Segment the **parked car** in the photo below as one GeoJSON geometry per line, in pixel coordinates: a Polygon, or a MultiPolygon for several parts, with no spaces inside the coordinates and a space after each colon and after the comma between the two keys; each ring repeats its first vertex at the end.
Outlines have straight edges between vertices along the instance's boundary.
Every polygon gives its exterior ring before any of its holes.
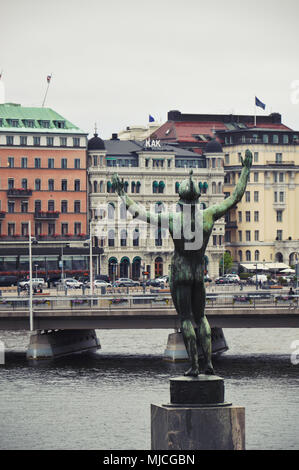
{"type": "Polygon", "coordinates": [[[137,281],[133,281],[132,279],[126,278],[119,278],[119,279],[115,281],[114,286],[117,287],[133,287],[138,286],[141,284],[137,281]]]}
{"type": "Polygon", "coordinates": [[[222,276],[217,278],[216,277],[215,282],[217,284],[227,284],[231,283],[228,277],[222,276]]]}
{"type": "Polygon", "coordinates": [[[248,279],[250,283],[255,284],[256,282],[261,283],[259,282],[266,283],[268,281],[267,276],[262,274],[259,274],[255,275],[248,279]]]}
{"type": "Polygon", "coordinates": [[[17,285],[18,281],[18,280],[17,276],[9,275],[3,275],[1,276],[0,277],[0,286],[13,286],[17,285]]]}
{"type": "Polygon", "coordinates": [[[77,280],[78,279],[70,278],[64,278],[66,279],[62,279],[59,283],[59,285],[62,285],[63,287],[72,288],[82,288],[83,284],[82,282],[77,280]]]}
{"type": "MultiPolygon", "coordinates": [[[[103,280],[96,279],[95,281],[94,279],[94,287],[98,288],[103,287],[111,287],[111,283],[109,283],[103,280]]],[[[91,284],[89,283],[88,283],[89,285],[91,284]]]]}
{"type": "MultiPolygon", "coordinates": [[[[46,287],[47,284],[43,278],[32,278],[32,287],[35,288],[41,288],[46,287]]],[[[30,284],[30,280],[28,278],[27,280],[20,281],[19,286],[24,289],[29,289],[30,284]]]]}
{"type": "Polygon", "coordinates": [[[240,282],[240,278],[237,274],[229,273],[224,276],[227,277],[229,279],[230,283],[236,283],[240,282]]]}
{"type": "Polygon", "coordinates": [[[162,286],[164,289],[165,283],[162,279],[162,281],[157,278],[155,279],[150,279],[145,282],[145,285],[148,286],[161,288],[162,286]]]}
{"type": "Polygon", "coordinates": [[[98,274],[96,275],[95,276],[95,280],[102,280],[108,283],[110,283],[110,279],[109,276],[105,275],[98,274]]]}

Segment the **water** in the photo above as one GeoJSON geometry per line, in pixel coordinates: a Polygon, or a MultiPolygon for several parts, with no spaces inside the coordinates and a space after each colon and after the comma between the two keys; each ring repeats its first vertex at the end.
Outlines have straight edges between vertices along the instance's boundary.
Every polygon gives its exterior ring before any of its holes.
{"type": "MultiPolygon", "coordinates": [[[[0,337],[8,349],[5,366],[0,366],[0,416],[1,422],[0,449],[150,449],[150,403],[169,403],[169,377],[183,374],[188,364],[174,364],[163,362],[161,358],[167,341],[168,330],[112,331],[97,331],[103,349],[94,354],[70,356],[34,366],[27,362],[25,355],[29,334],[22,332],[0,332],[0,337]]],[[[246,407],[246,449],[299,449],[298,423],[299,419],[299,365],[293,365],[290,360],[292,342],[299,339],[299,331],[295,329],[233,329],[224,331],[230,350],[222,356],[214,359],[215,372],[226,380],[226,400],[246,407]]]]}

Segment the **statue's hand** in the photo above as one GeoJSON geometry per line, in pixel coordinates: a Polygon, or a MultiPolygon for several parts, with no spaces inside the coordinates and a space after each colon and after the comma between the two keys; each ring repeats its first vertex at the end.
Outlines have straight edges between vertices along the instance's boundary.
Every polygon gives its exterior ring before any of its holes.
{"type": "Polygon", "coordinates": [[[124,188],[124,184],[123,180],[121,181],[117,173],[114,173],[112,177],[112,183],[116,191],[119,195],[123,195],[125,193],[124,188]]]}
{"type": "Polygon", "coordinates": [[[251,151],[248,148],[245,153],[245,159],[243,160],[242,156],[241,159],[242,165],[244,168],[244,166],[249,169],[251,168],[253,159],[251,151]]]}

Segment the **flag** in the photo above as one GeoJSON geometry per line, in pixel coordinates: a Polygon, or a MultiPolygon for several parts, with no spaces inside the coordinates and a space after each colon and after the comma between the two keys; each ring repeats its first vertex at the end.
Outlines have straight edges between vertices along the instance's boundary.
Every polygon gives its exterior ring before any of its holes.
{"type": "Polygon", "coordinates": [[[155,121],[154,116],[153,118],[150,114],[149,117],[149,122],[154,122],[155,121]]]}
{"type": "Polygon", "coordinates": [[[256,96],[255,99],[255,105],[259,107],[260,107],[265,110],[266,106],[265,104],[260,101],[256,96]]]}
{"type": "Polygon", "coordinates": [[[51,77],[51,75],[47,75],[47,82],[50,83],[51,77]]]}

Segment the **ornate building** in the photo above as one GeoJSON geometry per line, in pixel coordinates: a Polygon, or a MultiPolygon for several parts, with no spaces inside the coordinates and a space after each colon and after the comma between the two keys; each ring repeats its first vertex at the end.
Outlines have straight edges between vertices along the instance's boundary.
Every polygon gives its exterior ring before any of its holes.
{"type": "MultiPolygon", "coordinates": [[[[156,212],[176,204],[178,200],[178,190],[180,182],[188,177],[191,167],[193,171],[193,179],[199,186],[202,193],[201,202],[203,208],[223,200],[223,190],[224,172],[223,161],[224,157],[221,146],[215,140],[207,144],[205,155],[199,155],[174,145],[165,145],[158,140],[132,141],[119,140],[117,134],[112,134],[112,139],[103,141],[96,133],[88,143],[89,216],[92,223],[92,233],[95,245],[105,248],[97,270],[104,274],[108,274],[111,278],[122,277],[142,278],[142,272],[148,272],[151,278],[167,274],[173,251],[173,243],[170,237],[165,237],[167,230],[158,230],[154,233],[145,233],[142,227],[132,228],[133,221],[131,215],[126,216],[126,211],[119,204],[119,200],[111,184],[111,176],[116,172],[124,179],[126,191],[135,201],[156,212]],[[104,236],[101,231],[105,226],[107,230],[104,236]],[[117,221],[114,214],[118,214],[117,221]]],[[[218,275],[219,260],[223,253],[224,221],[220,220],[216,224],[207,249],[208,272],[211,277],[218,275]]]]}

